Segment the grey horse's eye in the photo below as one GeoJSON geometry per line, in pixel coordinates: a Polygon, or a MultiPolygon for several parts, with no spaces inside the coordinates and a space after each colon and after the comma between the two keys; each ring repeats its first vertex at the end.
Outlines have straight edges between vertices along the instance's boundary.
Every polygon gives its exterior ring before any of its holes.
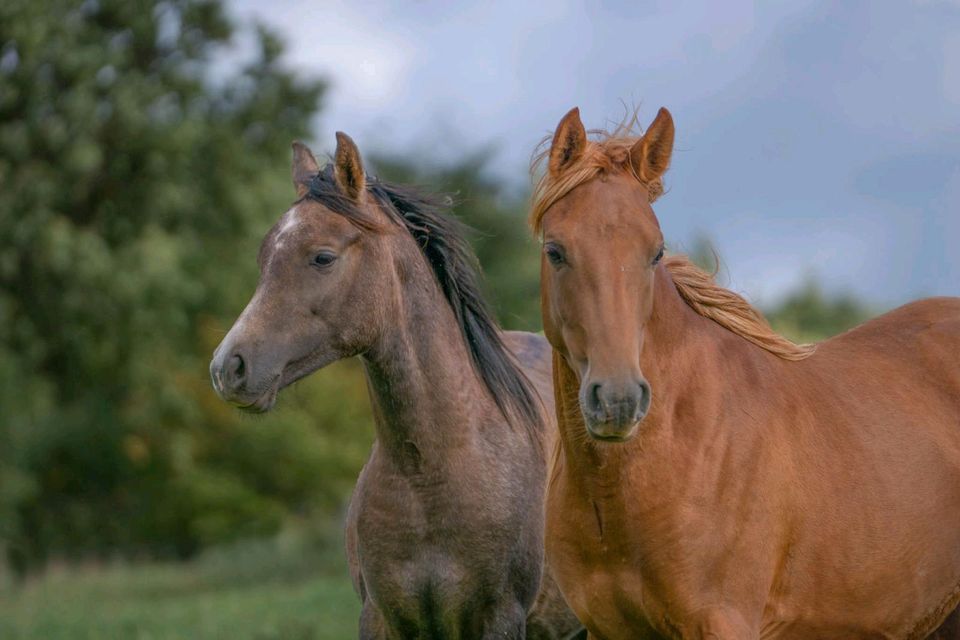
{"type": "Polygon", "coordinates": [[[338,257],[333,253],[328,251],[322,251],[314,256],[310,265],[320,268],[326,267],[332,264],[338,257]]]}

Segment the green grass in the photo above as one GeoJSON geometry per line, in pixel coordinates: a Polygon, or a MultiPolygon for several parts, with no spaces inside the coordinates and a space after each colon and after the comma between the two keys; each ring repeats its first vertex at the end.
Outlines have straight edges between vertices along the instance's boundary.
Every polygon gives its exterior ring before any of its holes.
{"type": "Polygon", "coordinates": [[[54,570],[20,588],[0,590],[0,637],[4,640],[125,640],[212,639],[261,640],[318,640],[355,638],[359,604],[348,579],[344,561],[333,553],[271,542],[244,545],[206,556],[189,564],[122,565],[96,568],[68,568],[54,570]]]}

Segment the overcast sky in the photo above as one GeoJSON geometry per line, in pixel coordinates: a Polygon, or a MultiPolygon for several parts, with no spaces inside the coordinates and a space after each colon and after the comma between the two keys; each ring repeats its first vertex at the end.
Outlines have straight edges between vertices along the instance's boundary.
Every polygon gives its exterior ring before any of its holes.
{"type": "Polygon", "coordinates": [[[678,129],[673,164],[666,181],[669,192],[654,206],[669,243],[677,250],[689,245],[699,232],[708,234],[719,248],[732,287],[758,302],[771,303],[814,273],[832,290],[851,290],[886,308],[923,295],[960,294],[960,0],[756,3],[738,2],[498,2],[308,2],[301,0],[231,0],[233,11],[244,20],[259,19],[275,27],[286,39],[288,65],[306,74],[330,79],[332,89],[317,128],[317,150],[330,150],[333,130],[347,130],[363,150],[453,158],[485,146],[495,149],[495,171],[518,185],[528,186],[527,167],[531,150],[569,108],[577,105],[587,127],[601,127],[624,115],[624,103],[641,105],[641,119],[648,123],[662,104],[671,110],[678,129]]]}

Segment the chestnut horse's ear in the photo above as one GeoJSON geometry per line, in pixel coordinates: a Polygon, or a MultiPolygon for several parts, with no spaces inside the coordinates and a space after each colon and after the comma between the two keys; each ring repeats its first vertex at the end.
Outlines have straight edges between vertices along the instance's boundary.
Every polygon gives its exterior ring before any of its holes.
{"type": "Polygon", "coordinates": [[[315,158],[310,149],[303,143],[295,140],[292,144],[293,153],[292,168],[292,176],[294,185],[297,191],[297,197],[302,198],[309,190],[310,181],[319,173],[319,167],[315,158]]]}
{"type": "Polygon", "coordinates": [[[548,167],[550,174],[557,174],[580,158],[585,150],[587,142],[587,137],[585,129],[581,121],[578,107],[573,107],[563,118],[558,125],[554,135],[550,149],[548,167]]]}
{"type": "Polygon", "coordinates": [[[336,132],[337,146],[335,154],[335,176],[340,188],[349,198],[355,202],[361,201],[366,189],[365,176],[360,155],[357,147],[351,138],[343,132],[336,132]]]}
{"type": "Polygon", "coordinates": [[[636,176],[644,183],[652,182],[663,175],[669,166],[673,147],[675,130],[672,116],[666,108],[661,107],[656,117],[642,138],[632,146],[630,153],[631,162],[636,176]]]}

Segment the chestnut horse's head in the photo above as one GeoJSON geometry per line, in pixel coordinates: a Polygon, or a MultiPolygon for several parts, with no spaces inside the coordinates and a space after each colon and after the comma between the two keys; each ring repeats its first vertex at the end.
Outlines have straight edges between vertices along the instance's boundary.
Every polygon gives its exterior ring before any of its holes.
{"type": "Polygon", "coordinates": [[[544,238],[541,274],[542,308],[545,335],[580,379],[579,401],[588,432],[597,440],[622,441],[631,437],[649,409],[654,392],[640,367],[645,325],[652,312],[655,272],[664,252],[664,239],[650,203],[662,192],[661,178],[670,163],[675,128],[668,110],[661,109],[643,137],[615,135],[596,141],[588,139],[577,108],[572,110],[560,121],[547,155],[548,166],[535,195],[531,224],[544,238]]]}

